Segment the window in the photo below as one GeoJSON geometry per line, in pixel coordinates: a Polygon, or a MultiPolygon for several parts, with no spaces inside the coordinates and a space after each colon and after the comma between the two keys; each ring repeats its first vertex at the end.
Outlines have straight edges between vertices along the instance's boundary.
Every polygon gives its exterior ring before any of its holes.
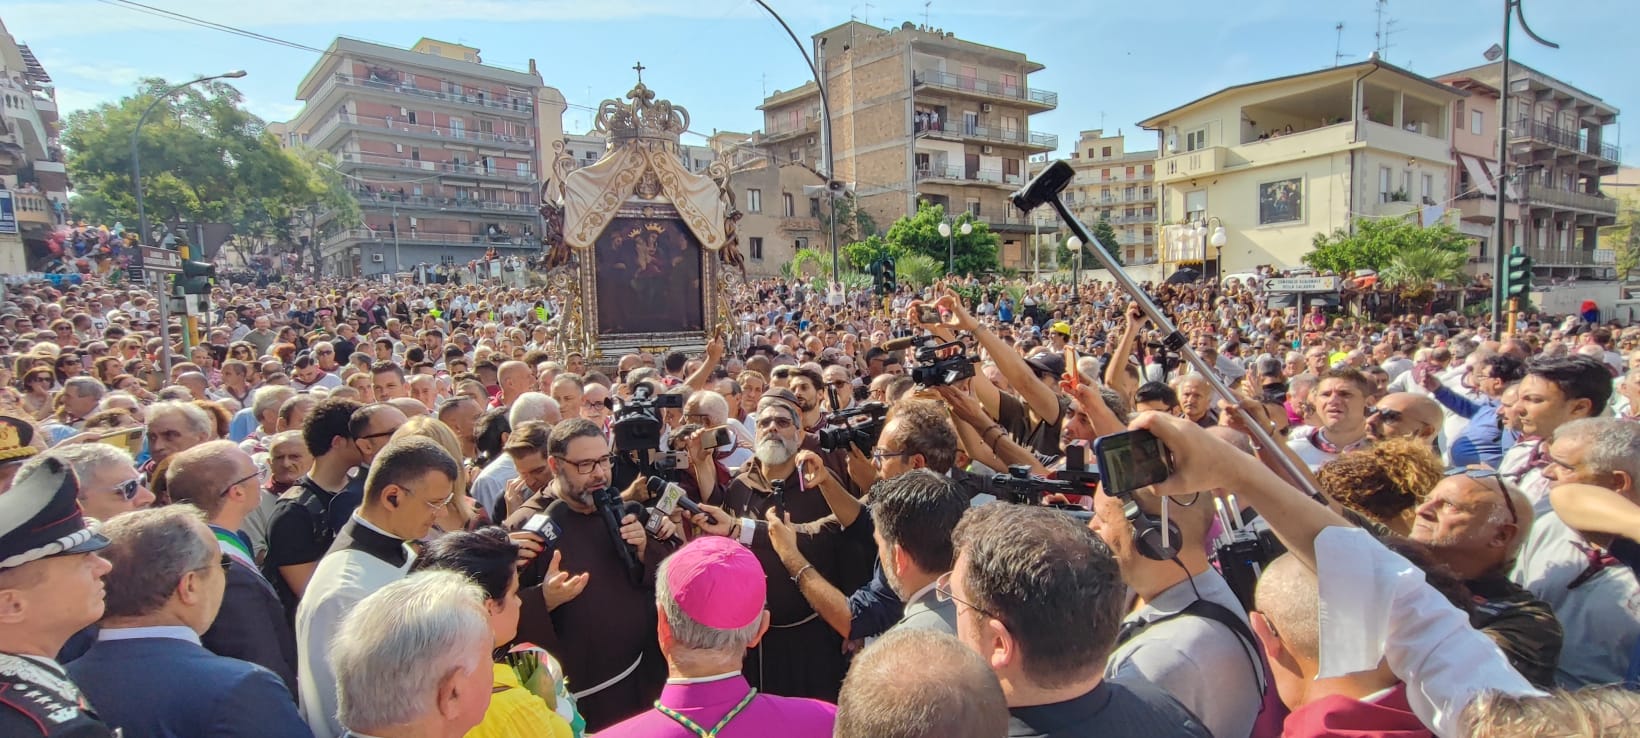
{"type": "Polygon", "coordinates": [[[1112,155],[1112,147],[1108,146],[1104,146],[1101,150],[1101,155],[1106,158],[1111,157],[1112,155]]]}
{"type": "Polygon", "coordinates": [[[968,200],[967,205],[967,209],[970,215],[977,218],[981,213],[981,203],[977,200],[968,200]]]}
{"type": "Polygon", "coordinates": [[[1195,151],[1207,147],[1207,129],[1203,128],[1187,133],[1186,141],[1186,151],[1195,151]]]}
{"type": "Polygon", "coordinates": [[[1388,202],[1391,190],[1393,174],[1389,167],[1380,167],[1378,188],[1381,202],[1388,202]]]}
{"type": "Polygon", "coordinates": [[[794,250],[800,251],[809,248],[808,238],[796,238],[794,241],[794,250]]]}
{"type": "Polygon", "coordinates": [[[816,197],[811,197],[809,200],[809,207],[810,217],[819,218],[821,215],[821,209],[820,198],[816,197]]]}
{"type": "Polygon", "coordinates": [[[964,113],[964,134],[971,136],[977,135],[979,125],[978,118],[978,114],[974,112],[969,111],[964,113]]]}
{"type": "Polygon", "coordinates": [[[761,189],[749,189],[747,192],[747,211],[750,213],[761,213],[761,189]]]}
{"type": "Polygon", "coordinates": [[[803,161],[803,150],[800,148],[792,148],[789,153],[789,161],[794,163],[803,161]]]}
{"type": "Polygon", "coordinates": [[[794,199],[792,193],[782,193],[783,212],[785,217],[795,217],[795,212],[794,199]]]}
{"type": "Polygon", "coordinates": [[[1102,168],[1101,171],[1101,181],[1109,181],[1111,177],[1111,170],[1108,168],[1102,168]]]}
{"type": "Polygon", "coordinates": [[[1421,184],[1420,193],[1422,200],[1425,204],[1433,204],[1433,174],[1423,174],[1421,177],[1421,184]]]}
{"type": "Polygon", "coordinates": [[[1186,193],[1185,200],[1186,220],[1195,221],[1204,218],[1207,210],[1207,190],[1197,190],[1186,193]]]}
{"type": "Polygon", "coordinates": [[[1127,166],[1125,169],[1125,177],[1131,179],[1135,177],[1136,169],[1134,166],[1127,166]]]}
{"type": "Polygon", "coordinates": [[[1095,151],[1090,148],[1087,152],[1087,158],[1091,159],[1095,158],[1095,151]]]}
{"type": "Polygon", "coordinates": [[[1413,191],[1413,173],[1409,170],[1403,170],[1400,192],[1409,198],[1413,191]]]}
{"type": "Polygon", "coordinates": [[[1470,131],[1472,134],[1479,135],[1482,133],[1484,126],[1484,112],[1480,110],[1470,110],[1470,131]]]}
{"type": "MultiPolygon", "coordinates": [[[[755,261],[760,261],[764,259],[763,248],[763,237],[749,237],[748,242],[749,258],[755,261]]],[[[756,193],[756,190],[751,191],[756,193]]]]}
{"type": "Polygon", "coordinates": [[[452,137],[459,139],[465,138],[465,124],[463,119],[459,118],[451,118],[449,125],[452,137]]]}
{"type": "Polygon", "coordinates": [[[417,112],[413,110],[410,110],[406,112],[407,120],[410,124],[417,124],[417,112]]]}
{"type": "Polygon", "coordinates": [[[530,176],[529,165],[527,162],[518,162],[516,165],[516,173],[519,178],[527,178],[530,176]]]}

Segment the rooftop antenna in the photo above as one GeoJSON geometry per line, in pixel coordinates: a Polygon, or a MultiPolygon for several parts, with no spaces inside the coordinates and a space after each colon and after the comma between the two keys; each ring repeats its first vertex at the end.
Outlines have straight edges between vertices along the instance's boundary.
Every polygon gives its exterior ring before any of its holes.
{"type": "Polygon", "coordinates": [[[1396,20],[1387,17],[1388,10],[1387,6],[1388,0],[1376,0],[1375,5],[1376,26],[1375,33],[1375,41],[1376,51],[1379,58],[1387,61],[1387,50],[1393,46],[1390,40],[1392,34],[1396,32],[1396,20]]]}
{"type": "Polygon", "coordinates": [[[930,9],[932,0],[925,0],[924,4],[925,12],[924,29],[927,30],[929,26],[930,18],[930,9]]]}
{"type": "Polygon", "coordinates": [[[1346,54],[1342,52],[1342,35],[1345,25],[1341,20],[1335,26],[1336,38],[1334,67],[1341,66],[1341,59],[1353,56],[1352,54],[1346,54]]]}

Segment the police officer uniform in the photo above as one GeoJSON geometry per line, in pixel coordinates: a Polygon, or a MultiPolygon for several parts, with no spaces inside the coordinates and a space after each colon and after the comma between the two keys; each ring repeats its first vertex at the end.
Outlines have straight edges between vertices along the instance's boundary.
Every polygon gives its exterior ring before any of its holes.
{"type": "MultiPolygon", "coordinates": [[[[52,556],[90,553],[108,545],[108,540],[88,527],[77,502],[78,487],[70,469],[60,461],[48,458],[39,466],[18,472],[21,479],[0,498],[0,570],[16,568],[52,556]]],[[[121,732],[102,723],[60,665],[50,655],[0,652],[0,737],[19,738],[42,736],[53,738],[117,738],[121,732]]],[[[0,422],[0,461],[33,455],[36,449],[16,443],[18,433],[10,423],[0,422]]],[[[59,617],[58,613],[39,613],[33,617],[59,617]]]]}

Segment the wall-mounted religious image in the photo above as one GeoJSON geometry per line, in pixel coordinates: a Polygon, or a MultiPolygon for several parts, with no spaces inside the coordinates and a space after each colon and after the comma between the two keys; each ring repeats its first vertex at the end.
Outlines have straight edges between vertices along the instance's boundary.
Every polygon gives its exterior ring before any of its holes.
{"type": "Polygon", "coordinates": [[[1258,187],[1259,225],[1265,225],[1303,221],[1303,179],[1298,177],[1262,183],[1258,187]]]}
{"type": "Polygon", "coordinates": [[[647,333],[678,333],[703,330],[705,325],[702,286],[702,251],[696,238],[679,219],[665,218],[618,217],[611,220],[598,239],[596,263],[598,334],[647,333]]]}

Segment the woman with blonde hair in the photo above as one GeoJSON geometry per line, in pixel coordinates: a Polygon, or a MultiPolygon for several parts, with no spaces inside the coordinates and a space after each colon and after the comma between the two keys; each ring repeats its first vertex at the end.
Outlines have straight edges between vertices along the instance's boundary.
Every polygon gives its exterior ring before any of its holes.
{"type": "MultiPolygon", "coordinates": [[[[470,480],[464,468],[459,471],[453,485],[453,494],[449,503],[437,516],[430,537],[435,537],[447,531],[466,530],[473,521],[475,515],[473,502],[468,493],[470,480]]],[[[431,416],[421,415],[411,419],[394,432],[392,439],[417,436],[431,439],[442,447],[455,459],[459,460],[464,457],[460,443],[454,432],[444,423],[431,416]]]]}
{"type": "Polygon", "coordinates": [[[1444,466],[1426,441],[1410,438],[1392,438],[1377,443],[1370,447],[1348,452],[1322,466],[1316,474],[1321,491],[1353,513],[1384,526],[1403,537],[1409,535],[1416,516],[1416,510],[1423,498],[1443,477],[1444,466]]]}

